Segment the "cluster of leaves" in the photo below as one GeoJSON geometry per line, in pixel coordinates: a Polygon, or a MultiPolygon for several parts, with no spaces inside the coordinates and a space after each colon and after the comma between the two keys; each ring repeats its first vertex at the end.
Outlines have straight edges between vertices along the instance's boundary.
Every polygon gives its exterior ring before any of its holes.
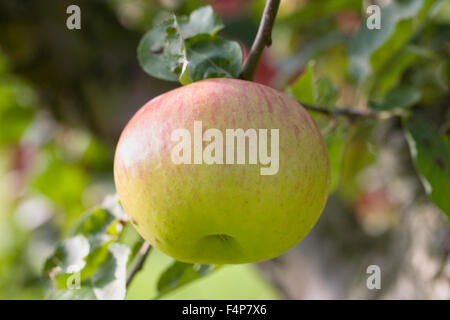
{"type": "MultiPolygon", "coordinates": [[[[432,59],[445,59],[429,52],[424,52],[413,44],[416,39],[444,3],[444,1],[423,0],[410,0],[408,1],[395,1],[382,8],[383,26],[381,30],[368,30],[364,24],[352,40],[350,44],[349,64],[350,72],[361,86],[367,89],[369,100],[368,105],[375,112],[387,111],[398,114],[402,117],[403,127],[410,146],[411,155],[426,192],[430,195],[431,200],[448,216],[450,216],[450,203],[446,197],[450,190],[450,151],[447,136],[436,128],[411,107],[427,103],[422,97],[424,90],[415,84],[402,84],[402,75],[414,64],[429,64],[432,59]]],[[[439,94],[443,94],[449,88],[442,88],[439,94]]]]}
{"type": "MultiPolygon", "coordinates": [[[[309,0],[290,13],[280,16],[275,27],[274,48],[280,43],[300,43],[293,56],[280,63],[283,77],[304,68],[302,75],[285,91],[307,104],[324,107],[333,115],[337,104],[348,105],[361,104],[377,116],[352,122],[345,118],[311,113],[324,132],[331,163],[332,191],[345,192],[358,171],[372,163],[376,155],[371,148],[371,130],[380,119],[388,118],[401,125],[404,131],[415,167],[422,183],[431,200],[449,216],[450,146],[445,116],[428,117],[439,102],[448,99],[449,67],[448,36],[449,28],[435,29],[427,27],[438,17],[448,25],[448,1],[420,0],[392,1],[382,8],[382,29],[368,30],[363,19],[357,32],[350,36],[338,33],[334,17],[342,11],[361,12],[363,1],[309,0]],[[344,98],[350,87],[361,98],[357,102],[344,98]],[[440,13],[443,3],[447,8],[446,14],[440,13]]],[[[37,110],[37,97],[29,84],[11,73],[7,62],[0,53],[0,151],[3,157],[18,157],[17,163],[35,158],[37,163],[30,168],[12,168],[16,177],[25,170],[25,187],[16,192],[15,205],[22,210],[30,201],[43,200],[55,214],[50,222],[35,223],[32,236],[15,222],[16,215],[1,215],[0,220],[0,290],[7,297],[16,297],[10,289],[36,284],[42,260],[37,267],[26,265],[28,251],[43,252],[31,246],[41,244],[42,234],[50,235],[45,252],[60,232],[64,234],[85,207],[81,194],[91,194],[93,183],[110,179],[112,154],[97,139],[84,131],[61,127],[45,120],[37,110]],[[3,240],[14,238],[14,247],[3,240]]],[[[45,272],[50,284],[49,298],[125,298],[127,273],[138,257],[143,240],[135,233],[114,200],[89,212],[45,263],[45,272]],[[68,289],[76,287],[79,278],[80,290],[68,289]]],[[[210,7],[201,7],[185,17],[172,16],[144,35],[138,49],[138,58],[144,70],[154,77],[184,84],[212,77],[238,77],[241,70],[242,50],[237,42],[226,40],[217,35],[225,27],[210,7]]],[[[218,266],[188,264],[176,261],[159,276],[157,287],[160,296],[213,272],[218,266]]],[[[247,27],[249,22],[236,28],[235,34],[247,33],[252,37],[255,30],[247,27]]],[[[105,90],[87,90],[98,100],[105,101],[105,90]]],[[[23,40],[24,44],[15,46],[21,52],[33,44],[23,40]]],[[[38,206],[33,206],[31,217],[38,218],[38,206]]],[[[72,90],[78,82],[77,78],[66,86],[72,90]]],[[[147,4],[155,16],[158,10],[147,4]]],[[[109,59],[112,65],[117,65],[117,60],[109,59]]],[[[84,81],[86,86],[97,81],[84,81]]],[[[107,39],[109,43],[127,48],[107,39]]],[[[114,70],[106,79],[118,73],[114,70]]],[[[85,28],[85,33],[96,28],[85,28]]],[[[255,15],[259,21],[260,9],[255,15]]],[[[120,100],[111,95],[110,100],[120,100]]],[[[7,186],[13,189],[14,182],[7,186]]],[[[183,12],[192,10],[185,7],[183,12]]]]}
{"type": "MultiPolygon", "coordinates": [[[[0,153],[2,160],[7,159],[6,172],[11,171],[7,188],[14,198],[6,201],[12,202],[10,214],[0,216],[0,228],[4,245],[0,245],[0,293],[9,298],[30,295],[34,298],[41,296],[41,281],[43,258],[51,253],[57,238],[69,233],[69,237],[60,243],[45,262],[44,275],[49,281],[49,299],[116,299],[125,297],[126,274],[134,262],[143,241],[126,221],[117,203],[103,205],[86,213],[75,229],[70,230],[82,212],[107,191],[111,190],[112,152],[92,134],[84,130],[66,126],[42,111],[42,102],[35,89],[21,77],[14,75],[5,55],[0,50],[0,153]],[[22,290],[26,283],[29,290],[22,290]],[[22,222],[25,218],[31,222],[22,222]]],[[[191,15],[190,19],[172,17],[174,24],[180,23],[183,27],[183,42],[193,44],[184,46],[183,52],[190,58],[189,70],[193,70],[193,78],[206,77],[210,72],[216,76],[226,76],[235,77],[239,72],[242,59],[239,44],[225,40],[215,35],[223,26],[210,8],[206,7],[191,15]],[[208,54],[211,63],[197,67],[198,54],[208,54]],[[221,51],[209,55],[208,46],[222,45],[221,51]],[[232,50],[235,60],[228,60],[227,50],[232,50]],[[189,33],[184,32],[190,27],[189,33]]],[[[157,286],[159,297],[217,269],[213,266],[174,262],[172,266],[162,273],[157,286]]]]}
{"type": "Polygon", "coordinates": [[[41,102],[35,88],[21,77],[13,73],[9,58],[0,50],[0,153],[1,157],[0,168],[2,194],[0,201],[2,215],[0,215],[0,229],[2,234],[0,256],[0,294],[6,298],[15,298],[20,297],[31,298],[42,294],[42,265],[44,257],[51,252],[56,237],[67,230],[76,220],[89,202],[97,202],[106,192],[107,187],[105,181],[110,179],[112,153],[94,137],[84,130],[64,127],[49,117],[47,112],[40,110],[41,102]],[[19,290],[26,285],[27,290],[19,290]],[[90,194],[84,197],[87,189],[90,194]]]}
{"type": "MultiPolygon", "coordinates": [[[[450,216],[450,202],[446,198],[450,190],[450,152],[448,136],[436,128],[412,108],[424,103],[422,91],[417,85],[404,83],[402,75],[418,62],[429,63],[431,59],[443,59],[433,54],[420,50],[412,43],[424,29],[426,25],[438,10],[443,1],[412,0],[399,2],[395,1],[382,8],[381,13],[383,20],[381,29],[369,30],[363,20],[358,31],[348,42],[348,72],[367,99],[367,104],[375,120],[397,117],[401,118],[415,166],[426,191],[432,200],[446,215],[450,216]]],[[[304,104],[325,106],[333,115],[333,108],[338,96],[338,89],[326,75],[315,81],[313,63],[309,63],[304,72],[286,91],[304,104]]],[[[331,161],[332,191],[337,188],[342,169],[345,146],[344,139],[349,139],[350,130],[344,129],[349,124],[341,121],[334,130],[325,136],[331,161]]],[[[314,115],[319,122],[324,120],[314,115]]],[[[449,90],[444,87],[442,91],[449,90]]]]}
{"type": "Polygon", "coordinates": [[[211,7],[207,6],[193,11],[189,17],[177,17],[173,15],[167,20],[151,30],[144,35],[138,47],[138,58],[143,69],[149,74],[157,78],[172,81],[179,81],[184,84],[208,78],[219,77],[236,78],[241,70],[242,56],[241,48],[237,42],[226,40],[216,35],[224,26],[211,7]]]}
{"type": "Polygon", "coordinates": [[[126,265],[130,251],[128,247],[117,242],[122,234],[125,216],[117,201],[110,201],[96,209],[81,219],[80,223],[73,231],[70,237],[58,246],[53,254],[47,260],[44,267],[44,271],[50,278],[55,291],[51,292],[50,298],[105,299],[121,299],[125,298],[126,265]]]}
{"type": "MultiPolygon", "coordinates": [[[[307,105],[320,106],[329,112],[327,116],[311,113],[322,128],[327,129],[330,124],[330,115],[335,123],[330,130],[324,130],[331,163],[331,192],[342,186],[342,181],[348,179],[373,161],[366,143],[374,122],[384,118],[400,118],[416,168],[431,200],[446,214],[450,214],[449,201],[445,198],[449,194],[450,168],[449,139],[416,114],[414,107],[424,103],[423,91],[417,86],[405,82],[401,76],[419,61],[428,61],[433,57],[414,47],[413,41],[433,16],[441,2],[426,0],[411,0],[399,2],[395,1],[382,8],[383,25],[381,30],[368,30],[363,20],[358,32],[344,43],[348,51],[347,72],[350,79],[367,99],[365,104],[372,116],[364,119],[356,126],[345,117],[337,118],[333,114],[340,97],[340,90],[326,73],[316,77],[318,66],[311,60],[294,83],[286,88],[286,92],[307,105]]],[[[142,238],[125,245],[123,234],[128,224],[117,203],[112,207],[99,207],[86,216],[68,239],[61,244],[47,261],[45,269],[53,288],[51,298],[125,298],[127,270],[139,254],[138,250],[142,238]],[[82,290],[72,290],[67,288],[74,276],[74,272],[78,272],[82,290]]],[[[237,78],[241,70],[242,52],[238,43],[220,38],[217,34],[224,26],[209,6],[194,10],[189,17],[178,17],[174,15],[144,35],[138,47],[138,58],[143,69],[154,77],[171,81],[179,81],[182,85],[212,77],[224,77],[237,78]]],[[[160,275],[157,287],[160,296],[213,272],[218,266],[189,264],[175,261],[160,275]]],[[[315,2],[311,2],[301,13],[317,10],[323,14],[315,2]]],[[[330,6],[330,13],[343,7],[330,6]]],[[[352,2],[351,6],[359,6],[352,2]]]]}
{"type": "MultiPolygon", "coordinates": [[[[144,242],[133,230],[116,196],[106,197],[102,205],[85,214],[66,240],[59,244],[53,253],[45,262],[44,271],[50,282],[49,299],[122,299],[126,298],[127,282],[127,270],[133,269],[143,253],[139,250],[144,242]]],[[[157,286],[158,298],[195,280],[205,276],[218,269],[218,266],[201,264],[191,264],[175,261],[161,273],[157,286]]]]}

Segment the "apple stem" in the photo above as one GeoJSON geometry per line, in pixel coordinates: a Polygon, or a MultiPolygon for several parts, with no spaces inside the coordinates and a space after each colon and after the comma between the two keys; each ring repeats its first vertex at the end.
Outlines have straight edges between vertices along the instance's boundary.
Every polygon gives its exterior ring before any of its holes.
{"type": "Polygon", "coordinates": [[[145,262],[150,252],[151,247],[149,243],[148,242],[144,242],[141,247],[139,251],[139,254],[136,262],[132,269],[127,278],[126,285],[128,287],[138,272],[142,269],[145,262]]]}
{"type": "Polygon", "coordinates": [[[242,79],[252,81],[263,51],[266,46],[269,47],[272,43],[272,30],[277,13],[279,8],[280,0],[267,0],[261,20],[258,31],[250,51],[245,62],[241,72],[240,77],[242,79]]]}

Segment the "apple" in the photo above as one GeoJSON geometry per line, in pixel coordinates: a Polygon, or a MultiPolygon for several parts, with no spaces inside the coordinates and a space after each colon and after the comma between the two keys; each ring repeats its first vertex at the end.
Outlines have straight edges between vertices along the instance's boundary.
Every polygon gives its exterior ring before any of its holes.
{"type": "Polygon", "coordinates": [[[324,207],[328,195],[329,175],[329,162],[325,143],[314,121],[296,100],[272,88],[252,82],[234,79],[209,79],[190,84],[163,94],[146,103],[131,119],[122,133],[116,149],[114,164],[114,179],[121,202],[133,225],[143,238],[156,248],[180,261],[194,263],[231,264],[256,262],[276,257],[296,245],[315,225],[324,207]],[[248,136],[232,137],[239,129],[248,136]]]}

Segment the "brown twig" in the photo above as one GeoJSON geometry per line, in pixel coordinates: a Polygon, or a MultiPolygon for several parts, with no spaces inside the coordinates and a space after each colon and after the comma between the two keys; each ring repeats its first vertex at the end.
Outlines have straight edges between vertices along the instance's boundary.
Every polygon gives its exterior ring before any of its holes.
{"type": "Polygon", "coordinates": [[[374,112],[368,111],[361,111],[350,108],[339,108],[327,109],[327,108],[310,105],[299,101],[300,104],[306,109],[314,112],[318,112],[332,117],[343,116],[347,117],[352,120],[367,118],[375,119],[379,117],[379,114],[374,112]]]}
{"type": "Polygon", "coordinates": [[[139,254],[136,262],[129,274],[127,278],[126,285],[128,287],[136,275],[142,268],[150,252],[151,247],[149,243],[148,242],[144,242],[141,247],[139,251],[139,254]]]}
{"type": "Polygon", "coordinates": [[[242,70],[240,76],[241,79],[252,81],[257,68],[260,58],[265,47],[269,47],[272,43],[272,37],[271,37],[273,25],[279,8],[280,0],[267,0],[261,21],[259,27],[258,31],[250,51],[245,62],[242,70]]]}
{"type": "MultiPolygon", "coordinates": [[[[250,51],[241,72],[240,77],[242,79],[252,81],[257,68],[260,58],[265,47],[269,47],[272,43],[272,36],[271,36],[274,23],[278,10],[280,4],[280,0],[267,0],[258,31],[250,51]]],[[[322,107],[314,106],[300,102],[305,108],[311,111],[323,113],[332,117],[345,116],[352,120],[363,118],[377,118],[379,114],[368,111],[360,111],[349,108],[335,108],[331,110],[322,107]]]]}

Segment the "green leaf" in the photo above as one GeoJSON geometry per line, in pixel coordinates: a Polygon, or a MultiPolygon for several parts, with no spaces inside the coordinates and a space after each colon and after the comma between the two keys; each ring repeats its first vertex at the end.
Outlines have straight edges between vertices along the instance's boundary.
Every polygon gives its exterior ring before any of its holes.
{"type": "Polygon", "coordinates": [[[288,93],[298,100],[304,103],[314,105],[316,102],[316,98],[317,94],[315,85],[314,81],[314,77],[313,70],[314,62],[309,62],[305,70],[292,86],[287,88],[287,93],[288,93]]]}
{"type": "Polygon", "coordinates": [[[370,95],[372,97],[382,97],[387,94],[388,91],[392,89],[398,85],[404,72],[418,60],[418,55],[416,51],[409,45],[405,50],[398,54],[389,64],[389,68],[387,68],[382,72],[377,75],[373,88],[370,90],[372,91],[370,95]]]}
{"type": "Polygon", "coordinates": [[[145,34],[138,45],[138,59],[141,66],[145,72],[157,78],[170,81],[177,81],[180,70],[180,66],[183,62],[183,43],[180,34],[176,32],[177,24],[176,18],[174,16],[160,25],[152,29],[145,34]]]}
{"type": "Polygon", "coordinates": [[[61,289],[65,288],[67,280],[72,273],[80,271],[85,267],[86,263],[84,259],[88,256],[90,247],[87,239],[82,236],[76,236],[68,239],[58,246],[52,256],[48,258],[44,266],[44,272],[52,278],[56,286],[56,288],[61,289]]]}
{"type": "Polygon", "coordinates": [[[359,174],[366,168],[373,164],[376,160],[378,155],[377,145],[373,143],[372,138],[374,123],[369,121],[365,123],[361,122],[358,126],[350,126],[346,135],[341,167],[340,169],[339,182],[338,188],[336,190],[339,194],[339,196],[347,202],[353,202],[355,198],[361,191],[360,185],[358,179],[359,174]]]}
{"type": "MultiPolygon", "coordinates": [[[[322,76],[315,84],[314,79],[314,62],[309,62],[306,69],[293,85],[287,88],[287,92],[303,103],[322,106],[330,109],[333,107],[338,96],[339,90],[331,81],[328,76],[322,76]]],[[[329,192],[332,193],[336,188],[339,182],[343,156],[345,139],[347,135],[346,130],[344,130],[340,121],[337,127],[333,132],[326,135],[325,139],[329,156],[330,164],[330,174],[331,176],[329,192]]],[[[312,116],[320,126],[322,120],[319,115],[313,113],[312,116]]],[[[329,126],[329,120],[327,117],[324,125],[329,126]]]]}
{"type": "Polygon", "coordinates": [[[101,300],[124,299],[126,292],[126,268],[129,252],[129,248],[123,245],[117,243],[113,243],[106,247],[106,255],[102,262],[97,268],[96,272],[87,279],[85,275],[85,269],[81,269],[78,274],[76,272],[70,273],[66,273],[64,278],[60,281],[61,285],[60,290],[51,291],[48,297],[50,299],[69,299],[73,300],[84,299],[97,299],[101,300]]]}
{"type": "Polygon", "coordinates": [[[157,78],[172,81],[179,81],[184,84],[212,77],[237,77],[240,71],[242,60],[242,52],[238,43],[225,40],[214,35],[224,26],[210,6],[206,6],[192,12],[189,18],[184,17],[178,18],[173,15],[170,19],[159,26],[151,30],[144,35],[138,47],[138,57],[141,67],[149,74],[157,78]]]}
{"type": "Polygon", "coordinates": [[[425,190],[433,202],[449,217],[450,213],[450,143],[447,137],[440,135],[438,131],[433,128],[424,120],[416,116],[414,116],[406,121],[406,134],[410,149],[411,154],[417,171],[425,190]]]}
{"type": "Polygon", "coordinates": [[[331,107],[333,107],[338,96],[339,92],[338,88],[333,84],[328,76],[322,76],[317,83],[317,101],[318,105],[330,108],[331,107]]]}
{"type": "Polygon", "coordinates": [[[49,297],[56,299],[82,299],[86,298],[107,299],[123,299],[125,295],[126,267],[130,250],[125,245],[117,243],[123,229],[122,225],[125,217],[116,197],[111,197],[106,199],[102,206],[95,209],[84,217],[72,233],[73,235],[58,246],[53,255],[45,262],[44,273],[51,279],[52,287],[49,297]],[[73,287],[74,281],[77,286],[73,287]]]}
{"type": "Polygon", "coordinates": [[[348,129],[342,125],[338,125],[336,129],[331,133],[325,136],[325,140],[327,147],[330,164],[330,183],[329,192],[331,193],[335,191],[339,184],[340,178],[343,162],[345,146],[345,143],[348,137],[348,129]]]}
{"type": "Polygon", "coordinates": [[[220,30],[224,28],[224,25],[218,16],[214,12],[211,6],[204,6],[194,11],[190,14],[189,18],[180,22],[180,26],[182,31],[182,35],[185,40],[189,38],[201,34],[205,34],[214,35],[220,30]]]}
{"type": "Polygon", "coordinates": [[[159,295],[165,294],[171,291],[181,287],[186,284],[205,276],[218,269],[220,266],[216,266],[207,264],[193,264],[185,263],[178,261],[176,261],[166,269],[161,275],[158,282],[157,287],[159,295]]]}
{"type": "Polygon", "coordinates": [[[97,299],[124,299],[126,294],[126,267],[130,249],[123,245],[117,243],[113,243],[108,246],[108,255],[104,263],[99,267],[97,271],[90,279],[90,284],[97,299]]]}
{"type": "Polygon", "coordinates": [[[203,34],[189,39],[185,41],[186,49],[186,56],[187,64],[180,80],[183,85],[187,84],[191,82],[209,78],[237,78],[241,70],[242,58],[242,52],[240,46],[237,42],[226,40],[220,37],[203,34]],[[184,74],[186,72],[189,74],[184,74]]]}
{"type": "Polygon", "coordinates": [[[419,26],[416,20],[418,16],[423,20],[427,15],[420,15],[421,10],[427,10],[432,6],[432,1],[424,0],[404,0],[402,1],[393,1],[389,4],[381,8],[380,12],[381,18],[381,28],[372,30],[367,28],[366,19],[363,19],[359,30],[350,43],[349,52],[350,58],[349,65],[350,73],[357,82],[361,83],[371,74],[378,71],[385,62],[408,41],[413,33],[419,26]]]}
{"type": "Polygon", "coordinates": [[[402,87],[397,87],[390,90],[383,99],[379,102],[370,101],[369,106],[373,109],[379,111],[385,111],[390,110],[407,108],[412,106],[419,102],[421,98],[421,92],[417,89],[413,87],[405,86],[400,86],[402,87]]]}
{"type": "Polygon", "coordinates": [[[93,210],[90,214],[82,218],[81,222],[75,230],[75,234],[79,234],[83,235],[88,238],[90,244],[92,249],[97,247],[106,241],[116,238],[117,234],[121,231],[122,226],[118,217],[114,216],[112,212],[108,210],[102,208],[98,208],[93,210]]]}

